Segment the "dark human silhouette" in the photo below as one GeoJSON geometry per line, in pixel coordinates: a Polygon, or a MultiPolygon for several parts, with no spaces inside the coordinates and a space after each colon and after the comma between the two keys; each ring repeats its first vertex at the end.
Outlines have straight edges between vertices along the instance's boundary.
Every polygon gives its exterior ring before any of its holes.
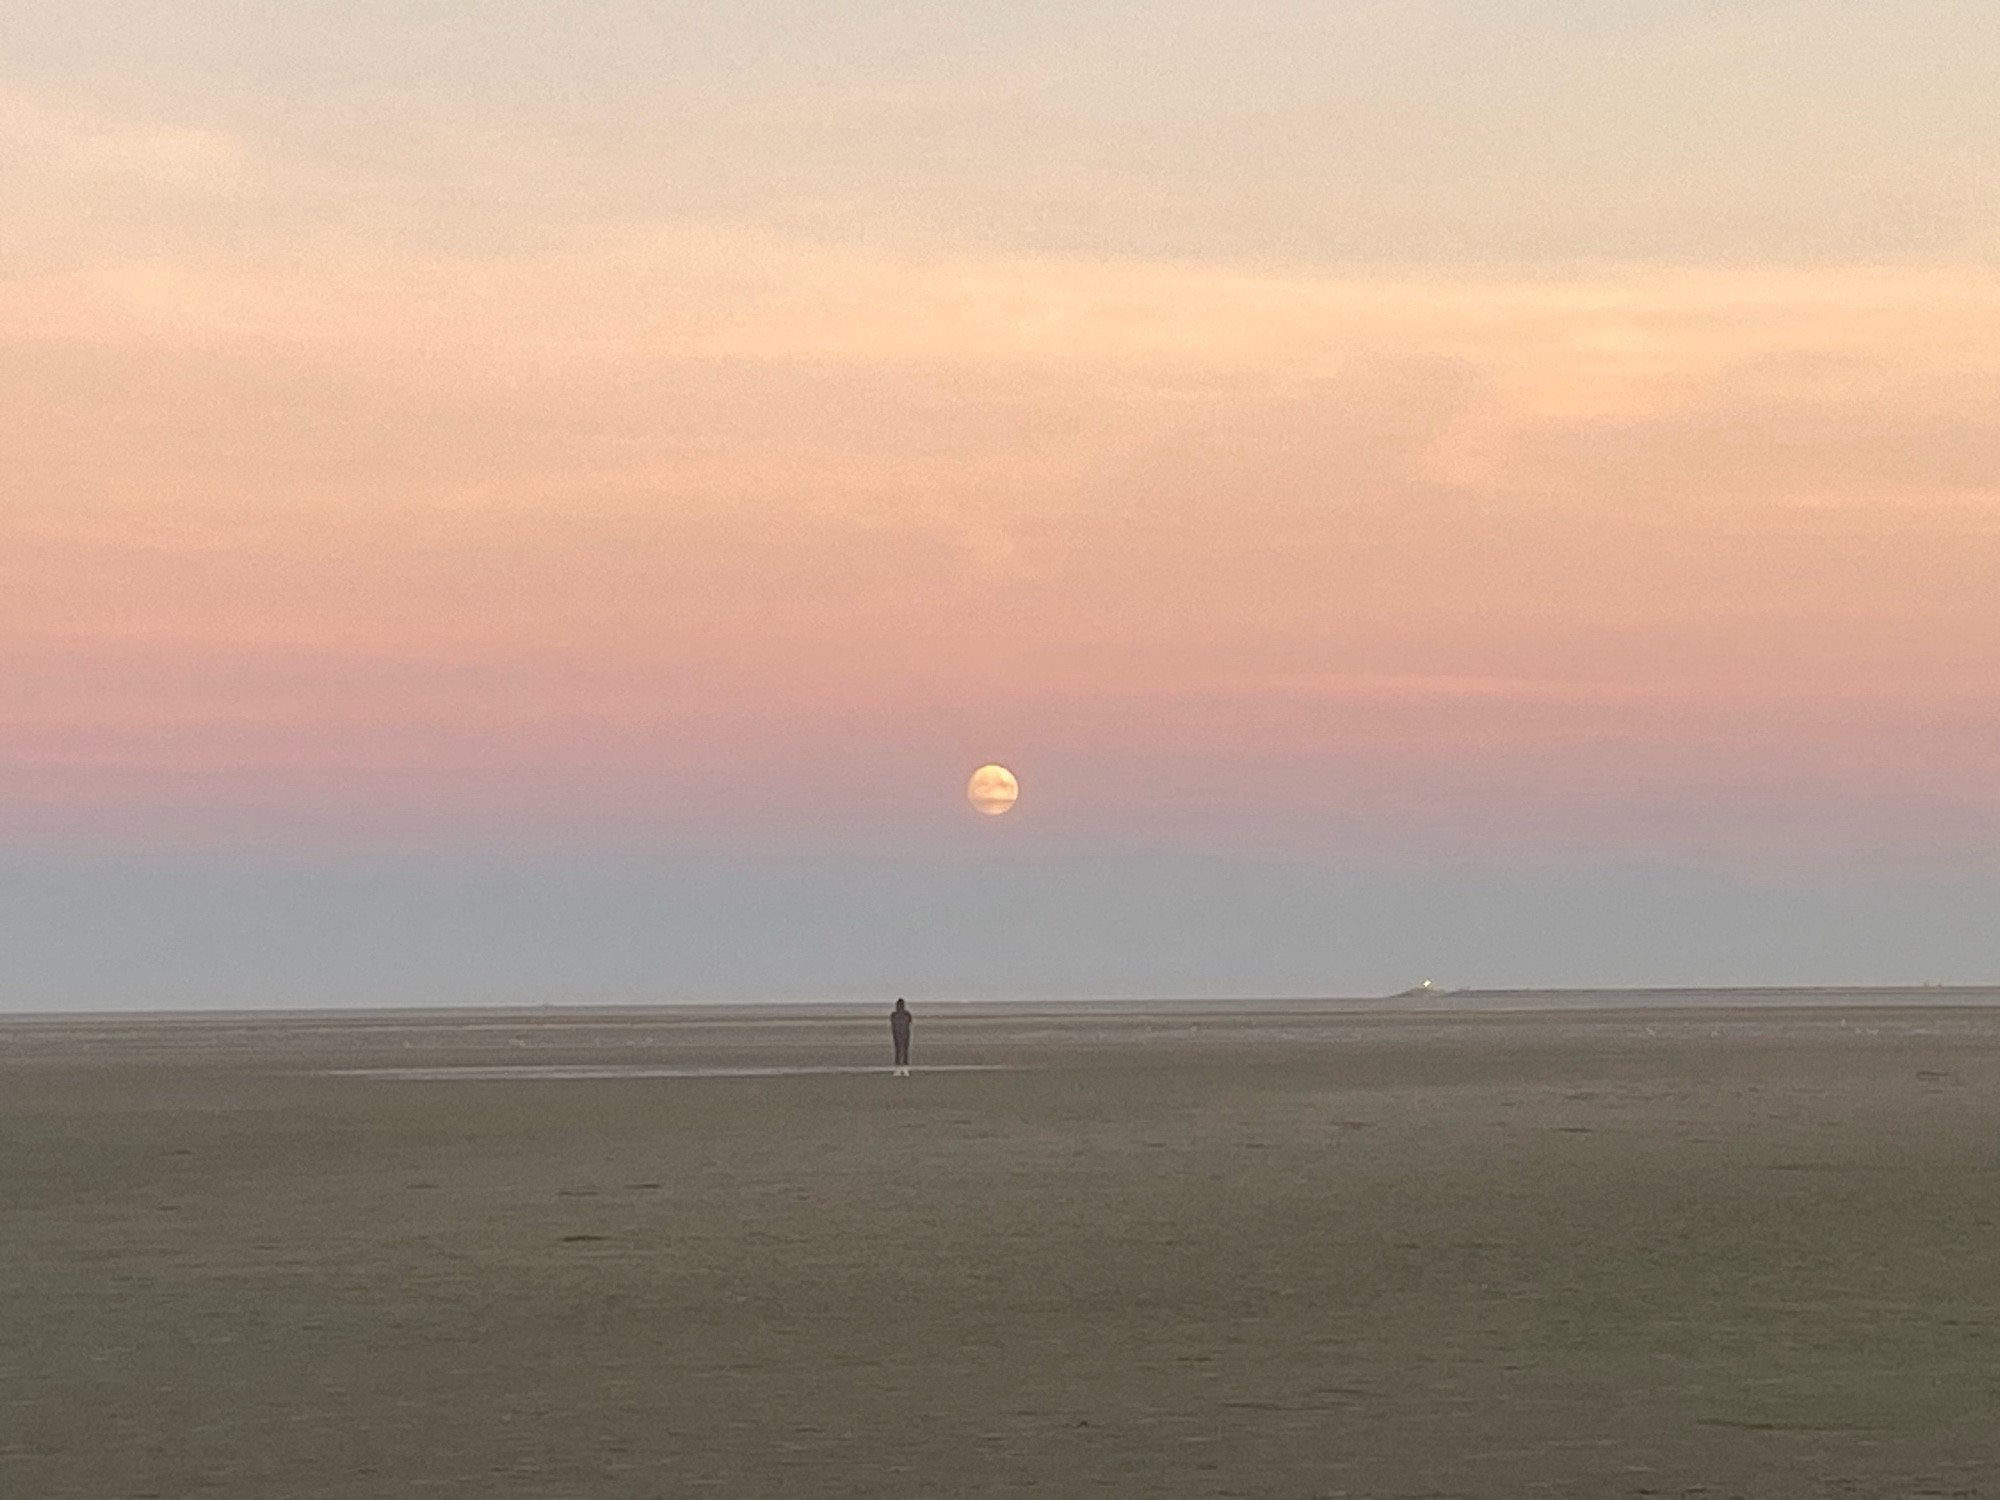
{"type": "Polygon", "coordinates": [[[890,1016],[890,1024],[894,1048],[895,1067],[894,1072],[897,1077],[910,1077],[909,1052],[913,1019],[904,999],[899,997],[890,1016]]]}

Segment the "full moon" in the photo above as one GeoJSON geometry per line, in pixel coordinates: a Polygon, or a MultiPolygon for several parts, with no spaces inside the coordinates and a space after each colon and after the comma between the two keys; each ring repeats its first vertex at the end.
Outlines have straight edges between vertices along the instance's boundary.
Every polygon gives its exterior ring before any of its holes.
{"type": "Polygon", "coordinates": [[[997,764],[987,764],[973,772],[967,784],[966,796],[973,808],[983,815],[996,816],[1004,814],[1013,808],[1019,796],[1018,780],[1010,770],[997,764]]]}

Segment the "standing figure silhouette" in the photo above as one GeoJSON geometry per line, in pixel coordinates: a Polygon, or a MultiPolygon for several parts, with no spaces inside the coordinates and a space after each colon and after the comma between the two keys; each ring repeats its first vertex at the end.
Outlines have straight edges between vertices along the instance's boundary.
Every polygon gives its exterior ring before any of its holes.
{"type": "Polygon", "coordinates": [[[894,1049],[894,1077],[910,1077],[909,1052],[913,1019],[904,999],[899,997],[890,1016],[890,1024],[894,1049]]]}

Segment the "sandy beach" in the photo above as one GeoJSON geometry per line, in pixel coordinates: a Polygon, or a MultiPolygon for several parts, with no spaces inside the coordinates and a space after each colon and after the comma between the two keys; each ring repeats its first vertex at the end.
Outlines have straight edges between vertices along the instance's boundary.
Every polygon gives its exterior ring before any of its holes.
{"type": "Polygon", "coordinates": [[[2000,1007],[1755,1002],[1398,1009],[1319,1006],[919,1007],[914,1079],[888,1078],[884,1018],[850,1009],[21,1019],[0,1025],[0,1493],[43,1500],[885,1496],[2000,1496],[2000,1007]]]}

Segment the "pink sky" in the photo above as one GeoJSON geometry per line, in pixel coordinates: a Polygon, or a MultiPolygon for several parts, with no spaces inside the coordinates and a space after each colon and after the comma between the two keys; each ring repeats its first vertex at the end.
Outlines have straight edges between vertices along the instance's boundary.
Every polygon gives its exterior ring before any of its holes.
{"type": "Polygon", "coordinates": [[[1364,814],[1416,836],[1529,808],[1583,839],[1783,838],[1740,804],[1769,803],[1795,824],[1821,805],[1950,837],[1953,807],[1992,824],[2000,759],[1999,423],[2000,297],[1977,271],[1596,269],[1567,274],[1369,273],[815,248],[708,233],[535,257],[273,267],[234,259],[20,277],[5,293],[17,501],[1,517],[10,740],[7,817],[27,828],[276,823],[477,825],[516,798],[542,818],[708,827],[917,820],[980,759],[1014,757],[1035,799],[1098,833],[1257,838],[1299,816],[1364,814]]]}
{"type": "Polygon", "coordinates": [[[1532,7],[1264,7],[1252,23],[1189,0],[1163,29],[1099,5],[932,26],[891,5],[828,14],[772,2],[712,28],[608,3],[591,13],[655,73],[644,86],[531,0],[478,24],[418,3],[396,24],[305,1],[239,36],[221,13],[89,7],[35,26],[0,90],[9,245],[1,259],[0,830],[40,839],[526,836],[649,829],[758,840],[794,828],[864,840],[953,828],[965,770],[1001,758],[1023,776],[1021,819],[1091,842],[1309,846],[1330,840],[1714,849],[1811,862],[1829,845],[1953,850],[2000,834],[2000,287],[1994,268],[1976,8],[1944,6],[1916,29],[1864,7],[1614,8],[1559,24],[1532,7]]]}

